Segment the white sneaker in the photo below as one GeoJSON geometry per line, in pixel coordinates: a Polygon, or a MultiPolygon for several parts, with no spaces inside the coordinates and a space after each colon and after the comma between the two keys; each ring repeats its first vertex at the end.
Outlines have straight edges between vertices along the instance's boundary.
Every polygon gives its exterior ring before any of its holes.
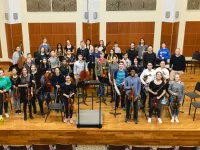
{"type": "Polygon", "coordinates": [[[172,116],[171,123],[173,123],[175,118],[173,117],[175,116],[172,116]]]}
{"type": "Polygon", "coordinates": [[[158,121],[161,125],[162,124],[162,120],[159,118],[158,117],[158,121]]]}
{"type": "Polygon", "coordinates": [[[148,118],[148,123],[151,123],[151,118],[148,118]]]}
{"type": "Polygon", "coordinates": [[[68,119],[66,117],[63,122],[66,123],[67,123],[68,119]]]}
{"type": "Polygon", "coordinates": [[[70,118],[70,123],[73,124],[73,120],[74,119],[70,118]]]}
{"type": "Polygon", "coordinates": [[[176,115],[175,119],[176,123],[179,123],[178,117],[176,115]]]}
{"type": "Polygon", "coordinates": [[[9,118],[9,114],[7,113],[5,113],[6,118],[9,118]]]}

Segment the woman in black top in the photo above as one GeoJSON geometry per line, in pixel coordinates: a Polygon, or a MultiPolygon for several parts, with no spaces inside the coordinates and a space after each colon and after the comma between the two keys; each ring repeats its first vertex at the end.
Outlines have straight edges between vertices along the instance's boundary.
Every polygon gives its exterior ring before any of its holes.
{"type": "Polygon", "coordinates": [[[70,66],[69,65],[69,61],[68,63],[66,59],[63,59],[60,67],[61,73],[61,74],[65,76],[69,74],[71,77],[73,72],[70,66]]]}
{"type": "Polygon", "coordinates": [[[12,74],[10,78],[10,79],[12,83],[12,87],[11,87],[14,104],[15,112],[17,114],[21,114],[21,105],[19,95],[18,85],[20,82],[20,78],[17,74],[17,69],[15,68],[12,69],[12,74]]]}
{"type": "Polygon", "coordinates": [[[149,116],[148,123],[151,123],[151,120],[153,112],[153,103],[154,99],[157,99],[158,101],[158,106],[157,110],[158,120],[159,123],[162,123],[162,121],[160,117],[160,113],[161,101],[166,92],[165,83],[163,79],[162,73],[159,70],[156,74],[156,79],[150,82],[149,87],[149,108],[150,108],[149,112],[149,116]]]}
{"type": "Polygon", "coordinates": [[[72,55],[74,55],[75,52],[74,47],[73,45],[72,47],[70,40],[67,40],[66,42],[67,44],[64,49],[65,51],[70,50],[72,55]]]}
{"type": "Polygon", "coordinates": [[[61,89],[62,93],[62,97],[65,107],[65,112],[66,118],[65,116],[64,123],[67,123],[65,122],[70,121],[71,125],[73,123],[73,119],[72,118],[74,106],[73,107],[74,101],[74,95],[76,92],[76,88],[74,84],[73,85],[70,79],[70,77],[68,74],[65,78],[66,82],[61,84],[60,86],[57,86],[61,89]]]}
{"type": "Polygon", "coordinates": [[[48,58],[48,56],[45,52],[45,48],[43,47],[41,47],[40,52],[36,60],[38,62],[36,63],[42,62],[43,57],[44,58],[48,58]]]}
{"type": "Polygon", "coordinates": [[[75,59],[74,55],[72,55],[70,50],[67,50],[65,55],[64,58],[66,59],[70,66],[73,71],[73,67],[74,65],[75,59]]]}
{"type": "Polygon", "coordinates": [[[133,66],[136,68],[136,72],[138,75],[139,76],[142,74],[143,70],[144,69],[142,65],[139,64],[138,58],[134,58],[133,62],[133,66]]]}
{"type": "Polygon", "coordinates": [[[29,102],[29,115],[30,119],[34,119],[34,117],[32,115],[32,105],[31,98],[30,100],[28,94],[34,94],[31,92],[31,88],[30,75],[28,73],[27,69],[24,67],[23,69],[22,67],[22,72],[20,78],[20,82],[18,86],[20,89],[20,101],[23,102],[24,116],[24,120],[27,120],[27,116],[26,111],[27,105],[29,102]]]}
{"type": "Polygon", "coordinates": [[[59,67],[56,67],[55,70],[55,74],[52,76],[51,83],[54,88],[54,94],[57,96],[56,103],[59,103],[60,93],[58,90],[60,84],[64,83],[65,81],[65,79],[63,75],[62,75],[59,67]]]}
{"type": "Polygon", "coordinates": [[[57,56],[57,57],[62,56],[63,56],[63,48],[61,43],[58,43],[57,46],[56,50],[55,51],[55,52],[57,56]]]}
{"type": "Polygon", "coordinates": [[[41,75],[43,75],[47,72],[46,71],[50,70],[50,66],[48,62],[47,63],[47,58],[43,58],[41,64],[40,62],[39,70],[38,70],[41,75]]]}

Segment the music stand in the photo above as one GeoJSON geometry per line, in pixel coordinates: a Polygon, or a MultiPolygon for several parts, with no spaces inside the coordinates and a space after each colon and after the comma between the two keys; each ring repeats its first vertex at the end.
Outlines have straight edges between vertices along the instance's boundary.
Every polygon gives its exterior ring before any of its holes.
{"type": "MultiPolygon", "coordinates": [[[[105,86],[106,79],[107,81],[108,79],[103,77],[99,77],[101,82],[100,87],[101,85],[101,91],[103,88],[103,86],[105,86]]],[[[103,96],[100,96],[101,100],[96,102],[96,103],[100,103],[99,102],[106,104],[104,105],[107,105],[106,100],[104,97],[105,93],[103,96]]],[[[103,94],[105,92],[105,88],[104,90],[103,94]]]]}
{"type": "MultiPolygon", "coordinates": [[[[83,88],[83,94],[82,92],[82,94],[80,93],[76,94],[79,96],[77,97],[82,97],[83,99],[83,101],[82,102],[78,102],[77,105],[82,104],[86,105],[87,107],[88,105],[85,100],[86,100],[85,91],[83,88]]],[[[85,81],[80,81],[82,82],[78,82],[77,88],[80,88],[78,87],[82,88],[85,86],[85,81]]]]}
{"type": "Polygon", "coordinates": [[[117,114],[118,115],[121,115],[121,113],[117,113],[116,110],[117,110],[116,103],[117,105],[116,94],[117,94],[120,96],[121,95],[120,92],[117,93],[116,91],[118,90],[119,91],[118,89],[117,86],[114,86],[113,91],[114,89],[114,93],[115,105],[114,112],[110,112],[110,114],[113,114],[116,119],[117,114]]]}

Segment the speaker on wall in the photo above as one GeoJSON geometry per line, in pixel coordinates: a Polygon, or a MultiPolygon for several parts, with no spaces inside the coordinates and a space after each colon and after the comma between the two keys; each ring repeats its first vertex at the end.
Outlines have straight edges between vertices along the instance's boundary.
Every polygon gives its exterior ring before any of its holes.
{"type": "Polygon", "coordinates": [[[87,19],[89,18],[89,13],[87,12],[84,13],[84,18],[87,19]]]}
{"type": "Polygon", "coordinates": [[[98,18],[98,14],[99,13],[95,12],[93,14],[93,19],[97,19],[98,18]]]}
{"type": "Polygon", "coordinates": [[[9,18],[9,14],[7,13],[5,13],[5,19],[8,20],[9,18]]]}
{"type": "Polygon", "coordinates": [[[18,20],[18,13],[13,13],[13,18],[14,20],[18,20]]]}
{"type": "Polygon", "coordinates": [[[170,11],[167,11],[165,14],[166,19],[167,18],[170,18],[170,11]]]}
{"type": "Polygon", "coordinates": [[[175,13],[175,17],[178,18],[179,18],[179,11],[176,11],[175,13]]]}

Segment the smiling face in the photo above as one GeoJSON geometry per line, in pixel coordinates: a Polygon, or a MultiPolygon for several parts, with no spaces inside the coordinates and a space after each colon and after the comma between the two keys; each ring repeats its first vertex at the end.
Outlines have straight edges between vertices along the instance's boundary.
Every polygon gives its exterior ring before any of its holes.
{"type": "Polygon", "coordinates": [[[156,78],[157,80],[161,80],[162,78],[162,73],[161,72],[157,72],[156,74],[156,78]]]}

